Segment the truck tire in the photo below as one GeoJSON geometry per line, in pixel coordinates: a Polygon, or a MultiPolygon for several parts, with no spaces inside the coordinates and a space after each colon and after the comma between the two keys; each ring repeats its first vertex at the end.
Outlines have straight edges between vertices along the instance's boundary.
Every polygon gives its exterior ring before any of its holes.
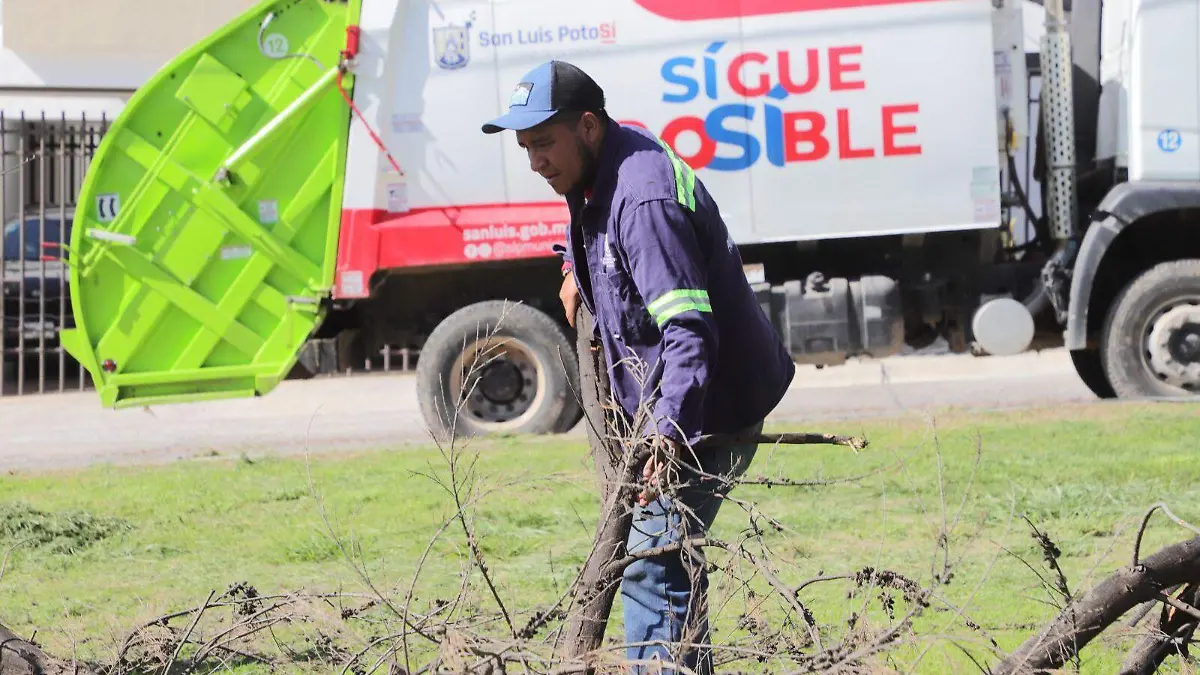
{"type": "Polygon", "coordinates": [[[1111,399],[1116,398],[1116,394],[1104,371],[1101,355],[1099,349],[1083,349],[1081,350],[1072,350],[1070,354],[1075,369],[1082,382],[1100,399],[1111,399]]]}
{"type": "Polygon", "coordinates": [[[1188,259],[1161,263],[1140,274],[1117,295],[1106,317],[1101,343],[1101,353],[1106,374],[1117,395],[1122,398],[1152,398],[1194,395],[1200,391],[1200,260],[1188,259]]]}
{"type": "Polygon", "coordinates": [[[500,433],[543,434],[566,433],[583,417],[577,393],[578,366],[576,352],[561,327],[546,314],[524,304],[502,301],[487,301],[463,307],[442,321],[432,332],[421,350],[417,370],[417,392],[425,422],[438,441],[500,433]]]}

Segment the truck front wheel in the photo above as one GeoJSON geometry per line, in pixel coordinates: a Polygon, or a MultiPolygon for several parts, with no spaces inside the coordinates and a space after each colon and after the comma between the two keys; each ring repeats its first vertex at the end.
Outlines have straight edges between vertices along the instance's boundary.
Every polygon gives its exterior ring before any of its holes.
{"type": "Polygon", "coordinates": [[[575,391],[578,369],[575,350],[559,325],[544,313],[526,305],[501,301],[486,301],[462,308],[443,320],[430,335],[422,349],[418,364],[418,396],[425,421],[438,440],[502,433],[548,434],[568,432],[583,416],[575,391]]]}
{"type": "Polygon", "coordinates": [[[1075,369],[1082,382],[1099,398],[1104,399],[1116,398],[1116,394],[1104,371],[1101,356],[1098,349],[1086,349],[1084,350],[1071,350],[1070,355],[1075,369]]]}
{"type": "Polygon", "coordinates": [[[1120,398],[1179,397],[1200,392],[1200,260],[1190,259],[1161,263],[1140,274],[1118,294],[1106,317],[1101,350],[1107,377],[1120,398]]]}

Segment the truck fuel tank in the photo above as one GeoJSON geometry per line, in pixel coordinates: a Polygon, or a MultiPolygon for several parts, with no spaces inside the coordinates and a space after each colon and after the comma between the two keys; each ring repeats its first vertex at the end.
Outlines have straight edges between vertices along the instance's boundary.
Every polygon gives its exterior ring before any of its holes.
{"type": "Polygon", "coordinates": [[[883,276],[866,276],[853,281],[843,278],[826,279],[819,273],[812,273],[804,283],[796,279],[780,285],[754,284],[760,305],[780,334],[796,363],[819,365],[841,365],[850,357],[865,356],[883,358],[898,353],[904,346],[904,320],[899,284],[893,279],[883,276]]]}

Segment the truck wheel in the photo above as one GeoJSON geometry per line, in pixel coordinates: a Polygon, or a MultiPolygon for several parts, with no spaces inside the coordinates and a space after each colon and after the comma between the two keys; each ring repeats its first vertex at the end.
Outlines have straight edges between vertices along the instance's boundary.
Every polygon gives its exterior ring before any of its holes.
{"type": "Polygon", "coordinates": [[[1101,350],[1105,371],[1117,395],[1122,398],[1161,397],[1178,397],[1200,392],[1200,260],[1192,259],[1161,263],[1141,274],[1119,293],[1106,317],[1101,350]]]}
{"type": "Polygon", "coordinates": [[[1082,382],[1098,397],[1102,399],[1110,399],[1115,398],[1116,394],[1104,371],[1100,351],[1095,349],[1084,349],[1082,350],[1072,350],[1070,354],[1075,369],[1082,382]]]}
{"type": "Polygon", "coordinates": [[[568,432],[583,417],[577,395],[578,366],[574,348],[558,324],[542,312],[523,304],[501,301],[487,301],[462,308],[443,320],[429,336],[418,359],[418,396],[425,421],[438,440],[501,433],[547,434],[568,432]]]}

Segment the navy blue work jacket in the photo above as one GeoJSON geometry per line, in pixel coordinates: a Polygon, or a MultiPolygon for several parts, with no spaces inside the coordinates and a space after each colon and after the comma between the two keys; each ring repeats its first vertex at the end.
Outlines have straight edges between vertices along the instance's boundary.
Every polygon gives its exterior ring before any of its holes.
{"type": "Polygon", "coordinates": [[[612,391],[631,422],[640,408],[652,412],[652,421],[636,431],[641,435],[657,433],[692,444],[703,434],[737,432],[764,419],[779,403],[795,375],[795,364],[750,289],[739,253],[712,197],[690,168],[668,146],[645,129],[609,122],[598,160],[597,173],[588,198],[581,189],[566,196],[573,217],[563,257],[571,264],[582,300],[595,318],[596,332],[606,354],[612,391]]]}

